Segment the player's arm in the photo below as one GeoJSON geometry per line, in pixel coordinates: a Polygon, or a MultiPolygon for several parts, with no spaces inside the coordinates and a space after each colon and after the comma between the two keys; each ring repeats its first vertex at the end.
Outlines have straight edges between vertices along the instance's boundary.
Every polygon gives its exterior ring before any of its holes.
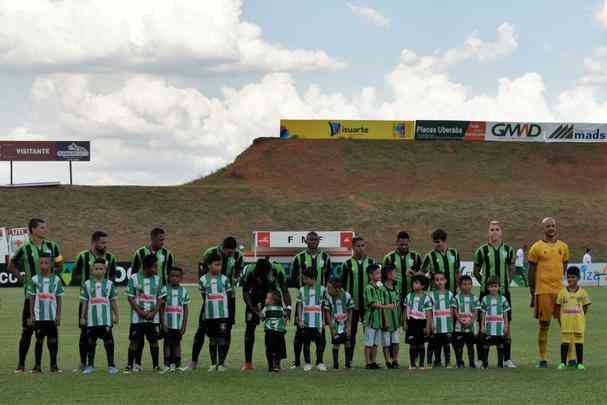
{"type": "Polygon", "coordinates": [[[485,322],[486,312],[483,310],[481,310],[481,317],[479,333],[482,334],[486,333],[485,332],[485,322]]]}
{"type": "Polygon", "coordinates": [[[139,250],[137,250],[134,255],[131,266],[131,274],[134,274],[140,271],[141,265],[141,259],[139,254],[139,250]]]}
{"type": "Polygon", "coordinates": [[[13,274],[17,279],[19,282],[23,282],[23,278],[17,266],[21,261],[23,258],[24,253],[23,248],[19,248],[15,255],[9,260],[8,269],[9,273],[13,274]]]}
{"type": "Polygon", "coordinates": [[[302,327],[303,327],[302,322],[300,319],[300,315],[302,311],[302,302],[298,301],[296,305],[295,317],[299,326],[302,327]]]}
{"type": "Polygon", "coordinates": [[[80,306],[80,310],[81,316],[79,322],[81,327],[82,326],[86,326],[88,311],[88,299],[82,299],[82,297],[81,296],[80,306]]]}
{"type": "Polygon", "coordinates": [[[426,313],[426,324],[425,333],[428,337],[428,335],[432,335],[433,329],[433,314],[432,310],[427,310],[426,313]]]}
{"type": "Polygon", "coordinates": [[[61,321],[62,307],[62,297],[57,295],[56,300],[57,309],[56,314],[56,322],[55,320],[56,326],[60,326],[61,321]]]}
{"type": "Polygon", "coordinates": [[[425,257],[421,267],[421,271],[426,277],[430,277],[431,275],[431,263],[430,254],[427,254],[425,257]]]}
{"type": "Polygon", "coordinates": [[[127,299],[132,310],[137,313],[140,317],[145,318],[146,316],[146,311],[142,310],[136,303],[134,297],[128,296],[128,298],[127,299]]]}
{"type": "Polygon", "coordinates": [[[325,262],[325,270],[324,268],[325,275],[324,279],[325,281],[324,285],[326,286],[327,282],[329,279],[331,275],[332,271],[332,265],[331,260],[329,255],[325,253],[327,258],[327,259],[325,262]]]}
{"type": "Polygon", "coordinates": [[[475,261],[474,263],[473,270],[473,274],[474,278],[481,284],[482,287],[481,279],[482,281],[482,273],[481,275],[482,266],[483,265],[479,264],[475,261]]]}
{"type": "Polygon", "coordinates": [[[65,285],[65,284],[61,276],[63,269],[64,260],[59,248],[58,244],[57,244],[53,242],[52,247],[53,254],[55,267],[55,274],[58,275],[62,283],[65,285]]]}
{"type": "Polygon", "coordinates": [[[27,319],[28,326],[32,326],[35,318],[35,312],[34,307],[35,309],[35,294],[33,291],[30,293],[29,308],[30,312],[30,316],[28,320],[27,319]]]}
{"type": "Polygon", "coordinates": [[[116,273],[116,257],[114,256],[113,255],[110,259],[110,261],[109,266],[107,271],[108,273],[108,279],[113,282],[115,281],[116,273]]]}
{"type": "Polygon", "coordinates": [[[509,323],[508,316],[504,315],[504,334],[505,336],[509,336],[510,334],[510,329],[509,331],[510,326],[509,323]]]}
{"type": "Polygon", "coordinates": [[[111,306],[113,317],[113,322],[114,324],[118,324],[119,322],[119,314],[117,300],[115,296],[111,301],[111,306]]]}
{"type": "Polygon", "coordinates": [[[351,308],[347,310],[346,327],[346,334],[348,338],[351,337],[352,320],[352,316],[353,312],[351,308]]]}
{"type": "Polygon", "coordinates": [[[535,291],[536,272],[537,268],[537,263],[529,261],[528,264],[529,264],[528,275],[528,281],[529,289],[531,294],[534,295],[535,291]]]}
{"type": "Polygon", "coordinates": [[[184,304],[183,309],[184,313],[183,314],[183,321],[181,330],[181,334],[184,335],[186,332],[188,322],[189,312],[189,306],[188,304],[184,304]]]}
{"type": "Polygon", "coordinates": [[[331,334],[334,338],[335,334],[335,327],[333,318],[329,309],[330,308],[324,307],[323,309],[325,320],[325,324],[330,328],[331,334]]]}
{"type": "Polygon", "coordinates": [[[76,259],[76,264],[72,273],[72,281],[71,285],[80,285],[82,284],[84,264],[83,256],[81,253],[76,259]]]}
{"type": "Polygon", "coordinates": [[[456,251],[455,268],[455,275],[456,285],[457,287],[460,283],[461,273],[461,263],[459,253],[459,251],[456,251]]]}

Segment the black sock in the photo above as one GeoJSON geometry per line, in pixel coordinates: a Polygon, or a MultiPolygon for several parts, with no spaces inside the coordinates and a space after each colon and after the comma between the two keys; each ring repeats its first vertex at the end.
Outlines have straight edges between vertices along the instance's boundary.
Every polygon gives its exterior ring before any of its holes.
{"type": "Polygon", "coordinates": [[[96,344],[96,338],[95,341],[91,340],[87,343],[87,347],[88,353],[87,355],[88,359],[84,359],[86,360],[82,363],[86,366],[94,367],[94,355],[96,344]]]}
{"type": "Polygon", "coordinates": [[[462,365],[464,364],[463,357],[463,345],[461,342],[457,342],[459,343],[454,344],[454,351],[456,359],[456,365],[462,365]]]}
{"type": "Polygon", "coordinates": [[[143,340],[142,340],[135,351],[134,356],[135,354],[135,363],[139,365],[140,367],[142,364],[142,359],[144,348],[144,344],[143,340]]]}
{"type": "Polygon", "coordinates": [[[339,346],[338,348],[334,348],[332,349],[333,361],[333,367],[334,369],[338,369],[339,367],[339,346]]]}
{"type": "Polygon", "coordinates": [[[174,360],[176,361],[174,363],[177,368],[181,367],[181,356],[175,356],[174,360]]]}
{"type": "Polygon", "coordinates": [[[416,367],[416,364],[417,350],[414,346],[410,346],[409,350],[410,364],[411,367],[416,367]]]}
{"type": "Polygon", "coordinates": [[[424,347],[423,345],[419,347],[418,351],[419,363],[419,367],[424,367],[425,365],[425,354],[426,352],[424,347]]]}
{"type": "Polygon", "coordinates": [[[301,330],[298,328],[295,335],[294,342],[294,364],[299,367],[301,364],[301,355],[303,347],[302,348],[301,335],[301,330]]]}
{"type": "Polygon", "coordinates": [[[576,343],[575,346],[576,355],[577,359],[577,364],[583,364],[583,343],[576,343]]]}
{"type": "Polygon", "coordinates": [[[159,366],[159,346],[157,342],[156,343],[150,344],[150,353],[152,358],[153,368],[158,368],[159,366]]]}
{"type": "Polygon", "coordinates": [[[28,351],[31,344],[32,337],[34,332],[33,328],[23,328],[21,336],[19,343],[19,351],[18,368],[25,368],[25,363],[28,351]]]}
{"type": "Polygon", "coordinates": [[[304,360],[306,364],[310,364],[311,362],[310,346],[310,342],[305,342],[303,345],[303,352],[304,360]]]}
{"type": "Polygon", "coordinates": [[[317,365],[321,363],[323,363],[324,349],[324,345],[321,344],[317,342],[316,347],[316,363],[317,365]]]}
{"type": "Polygon", "coordinates": [[[244,347],[245,345],[245,362],[248,363],[252,363],[252,359],[254,346],[254,340],[252,339],[246,339],[245,337],[244,347]]]}
{"type": "Polygon", "coordinates": [[[214,344],[209,344],[209,352],[211,361],[211,365],[216,366],[217,364],[217,351],[218,347],[217,345],[213,343],[214,344]]]}
{"type": "Polygon", "coordinates": [[[470,367],[475,367],[475,359],[474,344],[468,344],[467,347],[468,358],[470,367]]]}
{"type": "Polygon", "coordinates": [[[114,341],[113,339],[109,339],[104,341],[104,345],[106,352],[108,367],[115,367],[114,354],[114,349],[115,351],[114,345],[114,341]]]}
{"type": "Polygon", "coordinates": [[[561,363],[566,364],[567,364],[567,360],[569,348],[569,344],[567,343],[562,343],[561,346],[561,363]]]}
{"type": "Polygon", "coordinates": [[[86,327],[81,327],[81,332],[79,342],[79,346],[80,364],[86,366],[87,364],[87,357],[90,358],[89,349],[89,344],[87,335],[86,331],[86,327]]]}
{"type": "Polygon", "coordinates": [[[504,361],[509,361],[511,358],[511,338],[506,338],[503,346],[504,348],[504,361]]]}
{"type": "Polygon", "coordinates": [[[483,365],[484,367],[488,367],[489,349],[491,347],[487,346],[483,346],[482,349],[482,359],[483,365]]]}
{"type": "Polygon", "coordinates": [[[204,340],[205,334],[203,329],[199,327],[195,335],[192,348],[192,362],[197,363],[199,358],[199,355],[204,343],[204,340]]]}
{"type": "Polygon", "coordinates": [[[170,366],[171,362],[172,352],[171,344],[167,343],[166,336],[163,342],[163,355],[164,363],[165,367],[166,367],[170,366]]]}
{"type": "Polygon", "coordinates": [[[345,346],[345,367],[350,369],[353,356],[353,348],[350,346],[345,346]]]}
{"type": "Polygon", "coordinates": [[[42,355],[43,345],[43,340],[41,339],[36,339],[35,346],[35,367],[39,369],[41,368],[42,355]]]}
{"type": "Polygon", "coordinates": [[[498,364],[498,368],[503,368],[504,364],[504,350],[503,346],[498,346],[497,349],[498,364]]]}
{"type": "Polygon", "coordinates": [[[48,339],[47,337],[47,346],[49,351],[50,357],[50,364],[51,368],[57,368],[58,343],[58,342],[57,338],[48,339]]]}
{"type": "Polygon", "coordinates": [[[433,363],[433,358],[434,346],[433,344],[429,344],[427,347],[427,352],[426,350],[427,355],[426,356],[428,365],[431,366],[433,363]]]}
{"type": "Polygon", "coordinates": [[[451,356],[451,352],[449,343],[445,343],[443,344],[443,348],[445,359],[445,366],[449,366],[450,364],[451,356]]]}
{"type": "Polygon", "coordinates": [[[130,347],[129,346],[128,353],[127,367],[130,368],[133,366],[134,360],[134,350],[130,347]]]}
{"type": "Polygon", "coordinates": [[[225,345],[219,345],[218,347],[219,361],[219,365],[221,365],[223,366],[227,357],[227,355],[229,351],[229,345],[227,344],[223,344],[225,345]]]}

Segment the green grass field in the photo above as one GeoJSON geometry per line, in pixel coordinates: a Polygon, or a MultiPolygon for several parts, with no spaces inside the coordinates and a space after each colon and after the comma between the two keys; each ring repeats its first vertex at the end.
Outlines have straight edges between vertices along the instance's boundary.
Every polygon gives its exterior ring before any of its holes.
{"type": "MultiPolygon", "coordinates": [[[[513,357],[519,369],[461,370],[449,369],[421,371],[397,370],[369,371],[362,369],[362,346],[357,347],[354,370],[320,372],[284,371],[279,374],[269,374],[265,367],[262,329],[258,328],[255,351],[256,372],[244,374],[238,370],[243,360],[244,325],[242,305],[239,309],[239,318],[232,335],[232,348],[228,360],[229,372],[209,374],[206,370],[209,364],[206,344],[201,355],[201,369],[187,374],[161,375],[152,373],[147,347],[144,356],[144,374],[108,376],[105,371],[105,354],[101,345],[97,346],[97,371],[90,377],[71,372],[78,365],[77,289],[68,287],[64,303],[64,314],[60,332],[60,366],[65,370],[63,375],[13,375],[21,320],[22,289],[0,289],[0,318],[0,402],[13,404],[78,403],[224,403],[345,403],[356,404],[410,402],[433,403],[444,401],[451,403],[467,403],[487,400],[491,403],[536,403],[575,402],[598,403],[603,401],[607,390],[605,383],[607,375],[607,342],[603,337],[607,322],[602,314],[607,310],[607,289],[590,289],[589,294],[594,302],[589,313],[585,357],[586,371],[556,371],[559,343],[557,323],[552,326],[550,337],[550,370],[535,369],[537,349],[537,325],[528,306],[528,295],[525,289],[513,289],[514,320],[513,325],[513,357]]],[[[121,323],[114,328],[117,365],[123,368],[126,358],[128,319],[126,299],[122,293],[120,300],[121,323]]],[[[201,299],[192,288],[193,313],[183,345],[184,359],[189,357],[201,299]]],[[[401,345],[401,365],[408,365],[408,346],[401,345]]],[[[286,337],[290,360],[292,357],[292,329],[286,337]]],[[[28,368],[33,364],[33,344],[28,357],[28,368]]],[[[331,354],[327,347],[325,360],[329,365],[331,354]]],[[[48,368],[46,347],[43,369],[48,368]]],[[[491,364],[495,365],[495,354],[492,350],[491,364]]]]}

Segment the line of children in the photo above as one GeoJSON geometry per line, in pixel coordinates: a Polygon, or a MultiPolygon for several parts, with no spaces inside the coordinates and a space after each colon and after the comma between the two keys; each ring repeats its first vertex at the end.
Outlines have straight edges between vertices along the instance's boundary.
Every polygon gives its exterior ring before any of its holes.
{"type": "Polygon", "coordinates": [[[327,369],[323,361],[323,356],[325,348],[325,337],[324,328],[325,324],[324,315],[324,310],[327,301],[326,294],[326,288],[320,284],[316,283],[317,273],[313,271],[303,271],[303,280],[304,286],[300,288],[298,293],[295,317],[297,319],[305,363],[303,368],[305,372],[312,369],[310,349],[311,343],[314,342],[316,349],[316,366],[319,371],[326,371],[327,369]]]}

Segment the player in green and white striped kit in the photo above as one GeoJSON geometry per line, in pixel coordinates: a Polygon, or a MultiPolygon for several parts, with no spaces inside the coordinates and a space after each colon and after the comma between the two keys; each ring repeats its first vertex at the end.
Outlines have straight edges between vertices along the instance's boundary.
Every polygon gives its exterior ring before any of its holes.
{"type": "Polygon", "coordinates": [[[283,306],[283,301],[282,294],[276,290],[272,290],[267,293],[264,304],[264,306],[260,313],[260,317],[263,321],[265,336],[266,357],[268,364],[268,370],[271,372],[280,372],[280,361],[286,358],[286,345],[285,341],[286,327],[286,317],[285,310],[283,306]]]}
{"type": "Polygon", "coordinates": [[[483,297],[480,303],[481,307],[481,326],[479,339],[481,340],[483,369],[488,367],[488,355],[490,346],[496,346],[498,358],[498,367],[503,369],[504,363],[504,355],[503,351],[504,345],[504,337],[508,335],[509,324],[507,314],[511,309],[508,301],[504,296],[499,294],[499,285],[496,278],[489,278],[486,283],[489,294],[483,297]]]}
{"type": "Polygon", "coordinates": [[[172,372],[181,367],[181,341],[186,331],[188,321],[190,298],[189,294],[186,288],[180,285],[183,273],[182,269],[178,267],[172,267],[168,272],[168,281],[165,301],[161,311],[161,320],[164,337],[163,349],[165,366],[161,373],[172,372]]]}
{"type": "Polygon", "coordinates": [[[393,309],[384,309],[384,327],[382,331],[383,343],[383,349],[386,367],[390,369],[396,369],[400,368],[398,360],[399,356],[400,340],[400,328],[402,324],[401,310],[402,302],[400,292],[397,286],[396,277],[397,273],[395,267],[391,265],[385,265],[382,269],[382,279],[384,287],[384,294],[383,305],[393,305],[393,309]]]}
{"type": "Polygon", "coordinates": [[[353,317],[354,303],[350,294],[342,288],[342,282],[340,277],[334,276],[330,276],[327,286],[327,307],[325,310],[325,316],[331,331],[332,339],[333,369],[339,369],[339,346],[343,344],[345,349],[345,367],[350,369],[352,357],[350,349],[353,317]]]}
{"type": "Polygon", "coordinates": [[[323,362],[323,356],[325,347],[324,324],[324,309],[327,305],[326,300],[326,288],[316,282],[317,272],[310,270],[303,272],[303,280],[304,286],[299,289],[295,315],[298,322],[300,336],[303,347],[304,361],[304,371],[310,371],[312,367],[311,363],[310,346],[313,340],[316,347],[316,361],[317,369],[321,371],[327,371],[326,367],[323,362]]]}
{"type": "Polygon", "coordinates": [[[430,340],[430,344],[428,350],[428,365],[434,367],[442,367],[441,356],[441,350],[445,354],[445,367],[450,369],[450,345],[453,331],[454,315],[454,296],[452,292],[446,289],[447,282],[444,273],[434,273],[434,284],[436,288],[429,294],[431,299],[432,305],[433,332],[430,340]],[[434,354],[434,362],[431,361],[434,354]]]}
{"type": "Polygon", "coordinates": [[[51,273],[51,264],[52,258],[50,254],[39,252],[40,274],[34,275],[30,279],[26,290],[29,297],[30,311],[30,317],[28,321],[30,328],[32,321],[36,337],[35,350],[35,366],[32,373],[41,373],[41,366],[43,343],[45,336],[47,339],[47,345],[49,350],[51,367],[50,372],[61,372],[57,365],[58,343],[58,328],[61,318],[61,298],[64,293],[63,285],[59,277],[51,273]]]}
{"type": "Polygon", "coordinates": [[[82,284],[80,292],[80,326],[85,329],[87,341],[87,365],[83,371],[85,375],[93,372],[97,338],[102,338],[106,352],[109,373],[114,375],[118,372],[114,360],[114,341],[112,333],[112,326],[118,322],[117,292],[114,284],[106,278],[107,267],[105,258],[96,258],[91,270],[91,277],[82,284]]]}
{"type": "Polygon", "coordinates": [[[365,368],[372,370],[381,368],[376,362],[377,352],[377,348],[382,342],[382,330],[384,326],[383,317],[383,311],[387,309],[389,310],[394,308],[393,304],[383,304],[385,287],[381,283],[382,274],[379,265],[373,264],[366,269],[369,282],[364,291],[364,306],[365,318],[364,322],[365,328],[365,368]]]}
{"type": "Polygon", "coordinates": [[[425,343],[432,330],[432,302],[427,292],[426,292],[429,281],[424,275],[416,274],[411,278],[412,288],[412,292],[408,294],[404,301],[404,309],[406,320],[406,340],[410,347],[409,353],[410,357],[410,364],[409,369],[414,369],[418,367],[421,369],[425,369],[425,343]]]}
{"type": "Polygon", "coordinates": [[[479,302],[477,298],[472,292],[472,278],[468,275],[461,276],[461,290],[455,297],[455,328],[453,336],[453,344],[456,357],[456,364],[457,368],[464,368],[463,353],[463,348],[466,344],[468,354],[469,368],[475,368],[474,355],[474,346],[476,342],[476,333],[475,329],[477,313],[480,308],[479,302]]]}

